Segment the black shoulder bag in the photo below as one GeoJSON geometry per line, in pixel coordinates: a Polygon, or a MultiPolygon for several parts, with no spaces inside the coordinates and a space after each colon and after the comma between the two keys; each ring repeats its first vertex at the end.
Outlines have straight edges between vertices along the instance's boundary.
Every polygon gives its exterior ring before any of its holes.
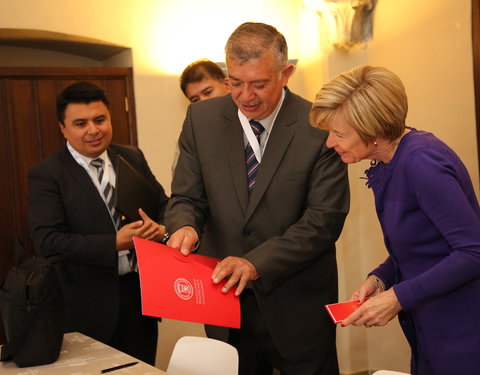
{"type": "Polygon", "coordinates": [[[62,346],[64,327],[64,306],[62,290],[54,265],[64,257],[59,255],[46,258],[35,256],[24,258],[22,249],[22,257],[19,256],[19,249],[17,248],[16,264],[10,271],[6,279],[0,288],[0,311],[6,333],[7,343],[3,345],[0,357],[0,361],[12,360],[20,367],[36,366],[51,363],[57,360],[62,346]]]}

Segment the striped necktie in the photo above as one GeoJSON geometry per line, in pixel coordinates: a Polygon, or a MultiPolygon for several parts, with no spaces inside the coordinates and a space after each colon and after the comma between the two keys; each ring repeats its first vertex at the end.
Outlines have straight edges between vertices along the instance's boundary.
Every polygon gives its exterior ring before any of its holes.
{"type": "MultiPolygon", "coordinates": [[[[254,185],[259,166],[259,163],[249,142],[245,150],[246,164],[247,172],[248,190],[250,194],[253,189],[254,185]]],[[[253,120],[249,121],[253,132],[255,135],[259,145],[260,145],[260,136],[264,129],[260,122],[253,120]]]]}
{"type": "Polygon", "coordinates": [[[97,175],[101,190],[103,194],[105,202],[106,203],[112,218],[114,222],[117,229],[119,229],[120,225],[120,216],[119,212],[115,209],[114,204],[114,190],[108,181],[104,181],[104,159],[98,158],[91,161],[91,165],[95,167],[97,171],[97,175]]]}
{"type": "MultiPolygon", "coordinates": [[[[121,228],[120,227],[121,221],[121,216],[119,212],[115,209],[114,204],[114,189],[108,181],[104,181],[105,174],[104,173],[104,160],[100,158],[96,158],[91,161],[90,164],[97,169],[97,175],[100,186],[100,190],[102,191],[103,195],[111,216],[117,229],[121,228]]],[[[132,270],[136,270],[136,256],[132,250],[130,253],[126,255],[128,260],[128,265],[132,270]]],[[[122,261],[119,257],[119,262],[123,262],[122,261]]],[[[124,266],[120,266],[121,270],[124,266]]]]}

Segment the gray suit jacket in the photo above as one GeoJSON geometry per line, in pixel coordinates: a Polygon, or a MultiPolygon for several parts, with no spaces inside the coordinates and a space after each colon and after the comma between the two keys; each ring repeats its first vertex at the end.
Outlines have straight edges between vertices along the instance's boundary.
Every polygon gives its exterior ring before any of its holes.
{"type": "Polygon", "coordinates": [[[272,338],[283,356],[292,360],[299,360],[320,355],[325,351],[331,352],[335,342],[335,329],[323,305],[337,301],[337,278],[335,243],[341,231],[349,206],[349,197],[346,167],[334,151],[325,146],[327,132],[309,126],[308,117],[311,103],[288,91],[271,132],[257,176],[254,191],[248,197],[243,131],[238,118],[237,109],[230,95],[196,103],[189,107],[179,141],[180,155],[172,183],[172,197],[168,205],[165,218],[167,230],[171,233],[185,225],[193,226],[202,236],[199,252],[220,259],[230,256],[244,257],[254,264],[261,278],[252,283],[258,304],[272,338]]]}
{"type": "MultiPolygon", "coordinates": [[[[28,176],[29,196],[28,217],[34,245],[37,251],[44,256],[63,253],[67,257],[57,268],[62,285],[66,304],[66,332],[79,331],[104,342],[110,339],[116,326],[119,312],[119,297],[118,264],[116,246],[116,231],[107,207],[87,172],[73,158],[66,146],[32,168],[28,176]]],[[[142,152],[137,147],[112,145],[108,149],[109,157],[115,166],[116,154],[121,155],[133,165],[138,172],[144,176],[157,191],[161,208],[156,219],[162,221],[167,199],[163,189],[150,170],[142,152]]]]}

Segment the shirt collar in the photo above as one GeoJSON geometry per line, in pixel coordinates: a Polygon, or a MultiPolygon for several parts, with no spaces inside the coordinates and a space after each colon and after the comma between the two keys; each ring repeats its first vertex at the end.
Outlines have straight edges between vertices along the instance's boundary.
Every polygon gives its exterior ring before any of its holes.
{"type": "MultiPolygon", "coordinates": [[[[273,126],[275,120],[282,105],[286,95],[286,91],[287,90],[283,89],[282,94],[278,103],[275,109],[270,115],[263,119],[257,120],[257,121],[261,123],[264,128],[266,133],[268,134],[270,133],[273,126]]],[[[240,111],[238,111],[240,116],[242,116],[248,121],[252,120],[251,119],[247,117],[240,111]]]]}
{"type": "Polygon", "coordinates": [[[71,146],[71,145],[67,140],[67,147],[70,153],[77,163],[84,167],[89,166],[91,161],[94,159],[100,158],[105,161],[104,162],[106,166],[109,161],[107,150],[104,150],[104,152],[98,156],[94,158],[89,157],[84,155],[80,153],[71,146]]]}

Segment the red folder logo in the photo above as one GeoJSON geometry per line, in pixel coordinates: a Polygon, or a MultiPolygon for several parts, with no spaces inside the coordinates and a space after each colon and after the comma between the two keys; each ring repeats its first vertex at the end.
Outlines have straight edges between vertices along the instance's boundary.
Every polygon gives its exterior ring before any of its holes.
{"type": "Polygon", "coordinates": [[[178,297],[179,297],[184,300],[188,300],[192,297],[194,293],[193,288],[190,282],[187,280],[183,278],[178,278],[177,280],[176,278],[174,285],[174,289],[178,297]]]}

